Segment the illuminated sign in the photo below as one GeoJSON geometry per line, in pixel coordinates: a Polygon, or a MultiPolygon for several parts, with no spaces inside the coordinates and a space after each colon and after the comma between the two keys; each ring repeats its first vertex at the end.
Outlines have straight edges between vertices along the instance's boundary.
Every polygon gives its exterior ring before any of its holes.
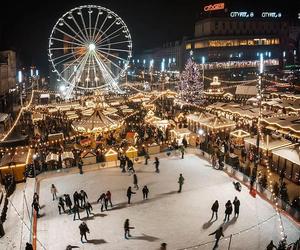
{"type": "Polygon", "coordinates": [[[298,13],[298,19],[300,19],[300,13],[298,13]]]}
{"type": "Polygon", "coordinates": [[[212,4],[205,6],[204,7],[204,11],[212,11],[221,10],[225,8],[225,4],[223,3],[215,3],[217,4],[212,4]]]}
{"type": "Polygon", "coordinates": [[[247,18],[251,17],[250,18],[254,17],[254,12],[230,12],[230,17],[236,17],[243,18],[247,18]]]}
{"type": "Polygon", "coordinates": [[[282,15],[279,11],[278,13],[276,12],[262,12],[261,15],[261,17],[266,18],[281,18],[282,16],[282,15]]]}

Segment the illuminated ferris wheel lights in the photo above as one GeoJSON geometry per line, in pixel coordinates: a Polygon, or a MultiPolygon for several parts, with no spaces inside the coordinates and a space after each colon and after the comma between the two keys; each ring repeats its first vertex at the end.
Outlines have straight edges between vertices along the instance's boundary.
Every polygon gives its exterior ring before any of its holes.
{"type": "Polygon", "coordinates": [[[58,76],[68,86],[68,92],[76,88],[87,90],[101,89],[105,86],[112,90],[120,92],[118,85],[119,78],[124,75],[129,61],[132,56],[132,43],[130,34],[126,25],[120,17],[115,13],[103,7],[91,5],[85,5],[73,9],[62,16],[55,25],[51,33],[49,40],[49,48],[48,50],[49,60],[58,76]]]}
{"type": "Polygon", "coordinates": [[[90,43],[92,44],[89,44],[89,50],[90,52],[95,51],[96,47],[94,43],[90,43]]]}

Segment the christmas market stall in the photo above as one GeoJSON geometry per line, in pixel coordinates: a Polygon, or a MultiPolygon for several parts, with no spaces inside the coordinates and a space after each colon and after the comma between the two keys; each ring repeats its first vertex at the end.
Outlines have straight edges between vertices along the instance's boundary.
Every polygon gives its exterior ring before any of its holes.
{"type": "Polygon", "coordinates": [[[149,145],[147,149],[148,149],[148,153],[149,155],[156,154],[160,153],[160,145],[157,144],[157,143],[153,143],[149,145]]]}
{"type": "Polygon", "coordinates": [[[184,137],[189,145],[189,137],[191,133],[191,131],[187,128],[178,128],[171,130],[171,138],[172,142],[174,139],[179,144],[177,145],[182,145],[182,139],[183,141],[184,137]]]}
{"type": "Polygon", "coordinates": [[[57,154],[50,152],[46,157],[46,162],[48,166],[48,169],[58,169],[60,159],[58,154],[57,154]]]}
{"type": "Polygon", "coordinates": [[[221,117],[212,117],[212,118],[199,121],[200,128],[207,132],[212,132],[216,133],[223,132],[229,132],[235,128],[236,124],[234,121],[221,117]]]}
{"type": "Polygon", "coordinates": [[[247,132],[240,129],[238,130],[232,131],[230,134],[233,144],[237,147],[241,147],[244,146],[244,138],[249,137],[250,137],[250,133],[247,132]]]}
{"type": "Polygon", "coordinates": [[[129,146],[129,147],[126,151],[125,153],[128,158],[135,159],[138,155],[138,151],[135,147],[131,146],[129,146]]]}
{"type": "Polygon", "coordinates": [[[81,153],[81,158],[84,166],[85,165],[96,164],[96,154],[91,150],[85,150],[81,153]]]}
{"type": "Polygon", "coordinates": [[[108,162],[113,162],[113,161],[117,162],[118,160],[118,154],[115,150],[111,149],[109,149],[105,154],[105,161],[108,162]]]}
{"type": "Polygon", "coordinates": [[[32,161],[32,151],[31,149],[23,148],[22,150],[22,147],[18,149],[14,149],[10,151],[5,153],[2,157],[0,161],[0,176],[1,182],[3,185],[3,181],[6,175],[12,175],[17,183],[25,180],[25,178],[24,174],[27,164],[31,163],[32,161]]]}
{"type": "Polygon", "coordinates": [[[62,165],[63,168],[68,168],[73,166],[74,165],[74,161],[75,161],[73,152],[69,151],[65,151],[67,152],[63,152],[61,155],[62,165]]]}
{"type": "Polygon", "coordinates": [[[300,185],[300,153],[299,144],[294,144],[287,147],[276,149],[272,151],[272,164],[273,162],[271,169],[280,175],[281,175],[299,185],[300,185]]]}

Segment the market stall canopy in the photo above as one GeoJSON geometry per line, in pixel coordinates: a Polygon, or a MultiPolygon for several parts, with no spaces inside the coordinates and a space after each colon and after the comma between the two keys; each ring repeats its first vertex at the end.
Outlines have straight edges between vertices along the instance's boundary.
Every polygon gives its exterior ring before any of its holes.
{"type": "Polygon", "coordinates": [[[216,130],[229,128],[233,128],[237,125],[236,124],[234,121],[221,117],[212,117],[212,118],[204,120],[200,120],[199,123],[200,125],[208,128],[209,129],[216,130]]]}
{"type": "Polygon", "coordinates": [[[74,159],[74,155],[73,152],[69,151],[67,152],[63,152],[61,155],[61,159],[63,160],[70,159],[74,159]]]}
{"type": "Polygon", "coordinates": [[[46,156],[46,162],[55,161],[57,161],[58,163],[59,159],[59,155],[58,154],[50,153],[46,156]]]}
{"type": "Polygon", "coordinates": [[[82,133],[99,133],[109,131],[117,128],[122,125],[121,124],[121,123],[110,118],[106,115],[103,114],[103,110],[100,108],[96,108],[91,116],[82,118],[80,121],[77,121],[73,122],[72,126],[75,131],[82,133]]]}
{"type": "Polygon", "coordinates": [[[215,116],[209,113],[205,112],[200,112],[202,113],[196,113],[187,115],[186,117],[188,121],[198,122],[201,121],[215,117],[215,116]]]}
{"type": "Polygon", "coordinates": [[[26,149],[22,150],[14,150],[10,152],[5,153],[1,159],[0,163],[0,167],[7,166],[11,164],[26,164],[31,160],[32,156],[30,150],[26,149]]]}
{"type": "Polygon", "coordinates": [[[291,146],[278,149],[273,150],[272,152],[273,154],[278,156],[284,159],[286,159],[291,162],[299,166],[300,166],[300,157],[299,144],[295,145],[293,145],[291,146]]]}
{"type": "Polygon", "coordinates": [[[262,119],[262,122],[275,127],[279,130],[279,129],[286,130],[286,133],[292,132],[290,133],[298,133],[296,134],[300,135],[300,116],[281,116],[279,117],[274,117],[266,118],[262,119]]]}
{"type": "Polygon", "coordinates": [[[232,132],[231,131],[230,135],[238,138],[243,138],[251,136],[249,135],[251,134],[243,130],[236,130],[232,132]]]}
{"type": "MultiPolygon", "coordinates": [[[[268,135],[261,139],[259,144],[259,148],[263,150],[273,151],[275,149],[281,148],[292,144],[291,142],[283,138],[274,138],[268,135]]],[[[257,137],[256,136],[252,138],[245,138],[244,140],[246,144],[250,144],[251,145],[256,146],[257,141],[257,137]]]]}

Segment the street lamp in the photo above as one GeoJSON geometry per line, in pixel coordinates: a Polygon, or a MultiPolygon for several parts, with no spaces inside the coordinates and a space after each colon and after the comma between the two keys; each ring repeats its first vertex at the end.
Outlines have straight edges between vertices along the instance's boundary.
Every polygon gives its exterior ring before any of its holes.
{"type": "Polygon", "coordinates": [[[18,78],[19,86],[20,96],[20,100],[21,108],[23,106],[22,93],[22,89],[21,85],[22,87],[23,78],[22,71],[18,71],[18,78]]]}

